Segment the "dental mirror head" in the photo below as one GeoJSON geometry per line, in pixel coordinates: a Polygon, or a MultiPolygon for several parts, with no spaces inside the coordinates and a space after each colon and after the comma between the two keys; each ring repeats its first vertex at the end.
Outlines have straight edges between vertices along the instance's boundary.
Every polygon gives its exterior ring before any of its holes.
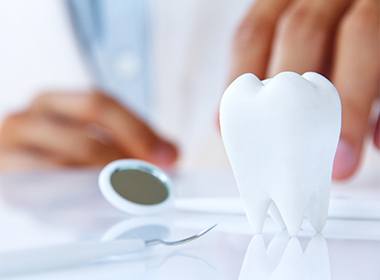
{"type": "Polygon", "coordinates": [[[99,176],[99,184],[101,192],[108,202],[120,210],[127,213],[135,215],[147,215],[157,213],[166,209],[172,205],[172,184],[170,178],[159,168],[149,163],[139,160],[128,159],[124,160],[117,160],[110,163],[104,167],[99,176]]]}

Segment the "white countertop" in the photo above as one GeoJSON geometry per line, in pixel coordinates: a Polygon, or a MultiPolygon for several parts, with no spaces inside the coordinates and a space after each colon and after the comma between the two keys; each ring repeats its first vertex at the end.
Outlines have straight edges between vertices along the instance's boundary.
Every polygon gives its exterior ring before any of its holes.
{"type": "MultiPolygon", "coordinates": [[[[217,222],[217,227],[202,238],[191,243],[173,248],[157,247],[134,256],[128,255],[86,264],[33,274],[24,274],[0,277],[0,279],[187,279],[240,279],[273,279],[358,280],[380,280],[380,221],[375,215],[342,218],[330,217],[322,236],[313,236],[313,232],[305,225],[298,238],[290,238],[278,233],[271,221],[267,222],[265,234],[252,240],[247,221],[243,215],[187,212],[176,210],[161,216],[151,217],[128,217],[114,209],[103,200],[97,187],[97,171],[66,171],[66,172],[1,175],[0,183],[0,255],[12,251],[87,240],[96,241],[125,238],[147,234],[162,237],[169,240],[184,237],[195,233],[217,222]]],[[[232,179],[213,172],[192,174],[183,174],[176,179],[177,196],[202,196],[202,182],[213,182],[215,190],[204,191],[204,196],[215,194],[217,189],[218,196],[236,196],[232,179]]],[[[369,205],[374,205],[379,195],[379,190],[364,186],[360,191],[353,189],[347,191],[344,187],[332,192],[334,198],[349,197],[355,192],[360,199],[369,199],[369,205]]]]}

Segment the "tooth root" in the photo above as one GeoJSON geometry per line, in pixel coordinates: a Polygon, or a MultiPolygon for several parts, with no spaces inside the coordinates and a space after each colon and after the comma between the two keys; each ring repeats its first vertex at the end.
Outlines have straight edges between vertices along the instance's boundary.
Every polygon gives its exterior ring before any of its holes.
{"type": "MultiPolygon", "coordinates": [[[[305,199],[305,197],[301,194],[296,195],[297,188],[292,190],[288,188],[288,192],[296,194],[295,195],[286,194],[282,194],[282,197],[277,197],[273,199],[275,204],[276,204],[279,211],[282,215],[282,217],[288,231],[289,235],[293,236],[297,234],[301,227],[305,213],[306,207],[310,200],[311,199],[305,199]]],[[[300,192],[302,189],[297,190],[300,192]]]]}
{"type": "Polygon", "coordinates": [[[309,220],[316,232],[320,233],[323,229],[327,220],[329,204],[329,191],[327,187],[323,186],[322,188],[315,192],[315,193],[311,199],[310,204],[308,211],[308,214],[309,220]]]}
{"type": "Polygon", "coordinates": [[[285,230],[286,228],[286,226],[276,205],[272,202],[269,208],[269,214],[272,219],[280,226],[281,230],[285,230]]]}
{"type": "Polygon", "coordinates": [[[253,234],[255,234],[262,233],[265,220],[267,216],[268,209],[270,204],[270,200],[268,199],[259,199],[257,194],[249,200],[249,203],[244,203],[247,216],[251,226],[253,234]]]}

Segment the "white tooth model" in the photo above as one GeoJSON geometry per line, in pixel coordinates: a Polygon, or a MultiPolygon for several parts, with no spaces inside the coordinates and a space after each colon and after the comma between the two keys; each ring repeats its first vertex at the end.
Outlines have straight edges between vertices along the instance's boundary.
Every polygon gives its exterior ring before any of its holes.
{"type": "Polygon", "coordinates": [[[339,96],[333,84],[321,75],[311,72],[301,75],[291,72],[284,72],[262,82],[252,74],[244,74],[236,79],[226,90],[221,101],[220,110],[221,131],[224,144],[239,190],[241,198],[254,233],[261,233],[268,210],[271,217],[275,220],[293,236],[298,232],[305,216],[309,219],[316,231],[320,232],[323,228],[327,217],[333,161],[340,133],[341,123],[341,106],[339,96]]]}

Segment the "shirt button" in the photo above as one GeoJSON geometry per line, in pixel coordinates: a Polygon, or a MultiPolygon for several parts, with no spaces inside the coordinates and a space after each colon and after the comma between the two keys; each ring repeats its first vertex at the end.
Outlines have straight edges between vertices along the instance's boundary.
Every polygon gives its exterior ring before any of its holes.
{"type": "Polygon", "coordinates": [[[114,64],[114,69],[116,73],[116,75],[120,77],[120,78],[127,79],[131,80],[137,77],[137,76],[141,71],[141,61],[139,57],[135,54],[131,52],[123,52],[116,57],[114,64]]]}

